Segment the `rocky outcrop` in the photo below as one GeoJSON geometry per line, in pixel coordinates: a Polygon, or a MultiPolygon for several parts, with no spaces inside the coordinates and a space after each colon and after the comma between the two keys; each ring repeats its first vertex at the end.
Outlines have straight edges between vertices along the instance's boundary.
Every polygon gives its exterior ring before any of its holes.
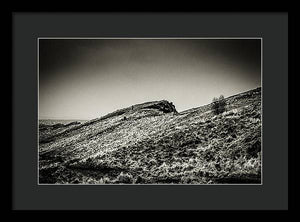
{"type": "MultiPolygon", "coordinates": [[[[174,112],[172,113],[177,113],[177,111],[175,107],[172,102],[169,102],[165,100],[160,100],[162,101],[145,102],[147,103],[138,104],[125,108],[117,110],[114,112],[110,113],[91,122],[94,122],[104,120],[110,118],[119,116],[124,115],[129,115],[134,112],[137,112],[145,110],[150,109],[164,113],[169,113],[174,112]]],[[[88,124],[89,124],[89,122],[85,123],[88,124]]]]}
{"type": "Polygon", "coordinates": [[[142,109],[155,109],[163,112],[164,113],[177,113],[177,111],[174,104],[171,102],[165,101],[167,100],[163,100],[161,101],[148,103],[143,105],[144,104],[141,104],[142,106],[141,110],[142,109]]]}

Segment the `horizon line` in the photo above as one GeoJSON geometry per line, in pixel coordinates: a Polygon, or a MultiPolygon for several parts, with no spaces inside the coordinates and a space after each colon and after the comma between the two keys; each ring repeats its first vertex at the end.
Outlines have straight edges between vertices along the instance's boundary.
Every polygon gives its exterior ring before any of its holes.
{"type": "MultiPolygon", "coordinates": [[[[91,120],[95,119],[100,118],[113,112],[117,111],[119,109],[115,109],[117,110],[110,112],[98,117],[93,117],[88,119],[84,118],[61,118],[63,117],[57,118],[50,117],[44,118],[39,118],[39,116],[38,115],[38,120],[91,120]]],[[[262,84],[261,86],[256,87],[245,91],[225,97],[225,99],[235,96],[239,94],[246,93],[253,90],[260,88],[262,88],[262,84]]],[[[203,104],[199,106],[194,107],[180,111],[180,112],[178,113],[187,111],[191,109],[197,108],[211,104],[212,102],[211,103],[203,104]]],[[[142,103],[135,104],[133,105],[137,105],[149,102],[166,101],[171,102],[176,106],[172,101],[167,101],[169,100],[161,99],[163,100],[147,101],[146,101],[142,103]]],[[[119,108],[122,109],[127,108],[131,106],[129,106],[127,107],[119,108]]]]}

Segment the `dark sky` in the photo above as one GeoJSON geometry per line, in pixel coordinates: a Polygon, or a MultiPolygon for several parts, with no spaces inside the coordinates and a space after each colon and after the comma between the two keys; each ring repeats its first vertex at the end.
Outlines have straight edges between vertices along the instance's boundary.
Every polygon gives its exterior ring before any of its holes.
{"type": "Polygon", "coordinates": [[[166,99],[173,102],[178,111],[200,106],[211,102],[212,98],[221,94],[226,97],[261,86],[261,39],[256,39],[39,39],[39,118],[64,119],[90,119],[99,117],[115,110],[135,104],[149,101],[166,99]]]}

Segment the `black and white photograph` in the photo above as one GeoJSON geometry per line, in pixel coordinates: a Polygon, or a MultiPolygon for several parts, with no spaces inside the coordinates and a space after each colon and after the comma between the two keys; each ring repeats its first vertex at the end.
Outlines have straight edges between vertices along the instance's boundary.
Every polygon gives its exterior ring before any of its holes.
{"type": "Polygon", "coordinates": [[[214,38],[77,38],[43,37],[37,39],[38,116],[38,171],[37,179],[39,185],[197,185],[214,185],[241,184],[262,185],[263,164],[262,105],[262,84],[263,38],[234,38],[230,37],[214,38]]]}

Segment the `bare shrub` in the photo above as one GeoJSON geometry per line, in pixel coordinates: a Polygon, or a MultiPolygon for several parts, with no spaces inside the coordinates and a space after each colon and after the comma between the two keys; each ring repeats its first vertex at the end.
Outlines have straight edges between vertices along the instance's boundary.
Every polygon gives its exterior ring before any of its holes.
{"type": "Polygon", "coordinates": [[[226,102],[223,95],[222,95],[218,98],[215,97],[213,98],[212,109],[215,114],[219,114],[223,113],[226,109],[226,102]]]}

